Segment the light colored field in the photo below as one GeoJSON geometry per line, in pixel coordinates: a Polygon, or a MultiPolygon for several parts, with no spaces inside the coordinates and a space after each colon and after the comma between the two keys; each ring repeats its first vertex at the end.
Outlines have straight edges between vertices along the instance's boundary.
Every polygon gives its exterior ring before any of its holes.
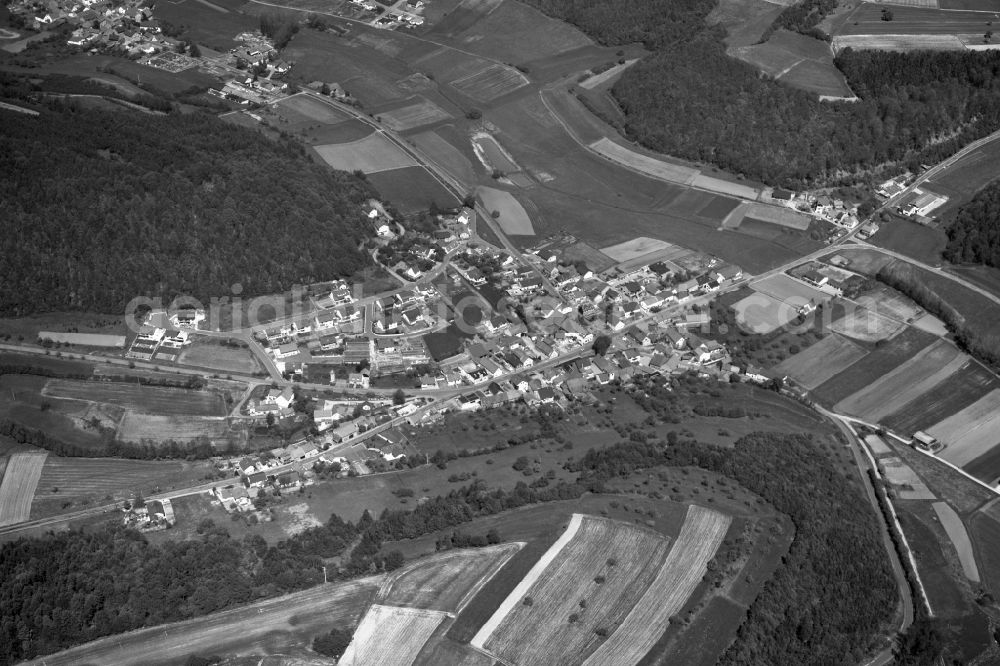
{"type": "Polygon", "coordinates": [[[686,167],[665,162],[634,151],[605,137],[590,144],[589,148],[611,161],[626,167],[661,180],[675,183],[690,184],[698,174],[697,170],[686,167]]]}
{"type": "Polygon", "coordinates": [[[325,124],[336,124],[347,121],[350,117],[340,112],[330,105],[305,94],[299,94],[284,99],[274,105],[280,110],[288,109],[317,122],[325,124]]]}
{"type": "Polygon", "coordinates": [[[830,324],[830,329],[853,339],[869,342],[875,342],[893,337],[907,325],[903,323],[892,319],[877,312],[863,308],[848,308],[843,317],[830,324]]]}
{"type": "MultiPolygon", "coordinates": [[[[488,635],[477,634],[472,643],[507,663],[526,664],[580,664],[602,641],[594,632],[601,627],[611,629],[624,619],[645,592],[661,569],[670,546],[669,540],[657,533],[622,522],[582,515],[574,535],[523,594],[518,589],[510,595],[517,603],[500,607],[501,619],[488,635]],[[606,577],[604,584],[594,581],[598,575],[606,577]],[[575,623],[568,620],[573,613],[579,617],[575,623]],[[617,561],[613,567],[607,563],[610,557],[617,561]],[[530,606],[523,602],[528,596],[533,600],[530,606]]],[[[495,615],[484,629],[493,626],[495,615]]]]}
{"type": "Polygon", "coordinates": [[[796,305],[780,301],[766,294],[757,292],[746,297],[732,306],[736,313],[738,322],[752,333],[763,334],[769,333],[793,321],[798,315],[796,305]]]}
{"type": "Polygon", "coordinates": [[[804,350],[790,357],[774,368],[775,372],[792,377],[797,383],[810,390],[822,384],[866,355],[867,351],[838,334],[831,334],[804,350]]]}
{"type": "Polygon", "coordinates": [[[634,666],[651,650],[666,628],[670,618],[679,612],[705,574],[707,564],[715,554],[727,531],[731,520],[729,516],[691,504],[679,535],[657,577],[622,623],[606,641],[584,662],[584,666],[634,666]]]}
{"type": "Polygon", "coordinates": [[[518,542],[513,542],[490,547],[458,550],[420,561],[394,574],[383,586],[376,600],[378,604],[436,610],[459,613],[480,588],[525,544],[518,542]]]}
{"type": "Polygon", "coordinates": [[[723,180],[702,174],[698,174],[693,179],[690,184],[695,187],[718,193],[734,196],[744,199],[753,200],[758,197],[759,193],[755,188],[723,180]]]}
{"type": "Polygon", "coordinates": [[[948,334],[947,328],[941,320],[926,312],[912,321],[910,325],[935,335],[942,337],[948,334]]]}
{"type": "Polygon", "coordinates": [[[495,63],[491,63],[484,68],[478,71],[450,82],[455,89],[473,99],[482,102],[489,102],[529,84],[528,80],[522,73],[511,67],[495,63]]]}
{"type": "Polygon", "coordinates": [[[226,438],[229,431],[228,420],[224,417],[186,416],[167,416],[136,413],[130,410],[126,414],[119,426],[117,436],[119,440],[138,443],[144,440],[188,442],[203,437],[213,440],[226,438]]]}
{"type": "Polygon", "coordinates": [[[938,0],[879,0],[879,4],[902,6],[922,7],[929,8],[938,8],[938,0]]]}
{"type": "Polygon", "coordinates": [[[338,662],[342,664],[377,664],[381,666],[410,666],[414,661],[427,641],[437,628],[448,616],[445,612],[376,605],[371,606],[354,633],[351,643],[338,662]]]}
{"type": "Polygon", "coordinates": [[[670,243],[656,239],[645,237],[638,237],[631,240],[603,248],[599,251],[618,262],[626,261],[673,247],[670,243]]]}
{"type": "Polygon", "coordinates": [[[816,304],[830,300],[831,296],[800,281],[794,279],[782,273],[767,277],[752,284],[754,290],[768,295],[777,300],[797,306],[805,305],[811,302],[816,304]]]}
{"type": "Polygon", "coordinates": [[[921,351],[868,386],[836,404],[835,409],[840,412],[857,415],[869,422],[876,423],[898,410],[921,395],[932,390],[935,386],[960,369],[970,360],[945,340],[939,340],[921,351]]]}
{"type": "Polygon", "coordinates": [[[375,173],[387,170],[416,165],[416,161],[379,133],[374,133],[364,138],[350,143],[318,145],[313,148],[327,164],[336,169],[348,171],[360,170],[366,173],[375,173]]]}
{"type": "Polygon", "coordinates": [[[195,343],[184,349],[178,359],[177,363],[190,365],[232,373],[245,374],[250,374],[259,370],[259,364],[249,349],[230,347],[212,343],[195,343]]]}
{"type": "Polygon", "coordinates": [[[953,508],[946,503],[938,501],[932,505],[942,525],[950,540],[956,549],[963,572],[968,579],[976,583],[980,582],[980,576],[974,554],[972,544],[964,524],[953,508]]]}
{"type": "Polygon", "coordinates": [[[902,321],[909,321],[923,311],[913,302],[901,295],[890,291],[885,287],[881,287],[873,292],[862,295],[854,300],[864,307],[872,311],[877,312],[902,321]]]}
{"type": "Polygon", "coordinates": [[[811,217],[795,210],[785,207],[757,203],[750,206],[746,213],[747,217],[785,227],[802,231],[808,229],[811,222],[811,217]]]}
{"type": "Polygon", "coordinates": [[[504,149],[494,137],[484,134],[479,134],[472,139],[473,148],[477,156],[487,169],[498,169],[505,173],[512,173],[520,170],[520,166],[515,162],[512,156],[504,149]]]}
{"type": "Polygon", "coordinates": [[[865,436],[864,440],[871,450],[872,454],[877,457],[880,456],[890,454],[892,451],[882,438],[874,434],[865,436]]]}
{"type": "Polygon", "coordinates": [[[638,61],[638,59],[631,59],[622,64],[618,64],[611,68],[593,76],[578,84],[582,88],[589,90],[594,88],[610,80],[638,61]]]}
{"type": "Polygon", "coordinates": [[[839,52],[845,48],[879,50],[907,51],[920,50],[964,50],[965,46],[959,37],[955,35],[878,34],[880,35],[840,35],[833,38],[833,47],[835,52],[839,52]]]}
{"type": "Polygon", "coordinates": [[[168,415],[203,416],[221,415],[225,413],[223,401],[219,395],[211,392],[177,388],[143,386],[138,384],[73,380],[49,379],[41,394],[53,397],[111,404],[140,413],[168,415]]]}
{"type": "Polygon", "coordinates": [[[160,484],[164,487],[188,479],[193,482],[202,477],[212,469],[209,463],[189,463],[182,461],[145,461],[108,458],[66,458],[50,456],[43,467],[36,495],[67,496],[105,495],[128,489],[144,487],[150,484],[160,484]]]}
{"type": "Polygon", "coordinates": [[[418,127],[448,120],[452,118],[451,114],[429,100],[422,98],[418,102],[393,110],[380,112],[378,116],[395,131],[405,131],[418,127]]]}
{"type": "Polygon", "coordinates": [[[11,454],[6,469],[0,482],[0,526],[11,525],[29,520],[32,501],[48,454],[44,452],[23,452],[11,454]]]}
{"type": "Polygon", "coordinates": [[[902,500],[932,500],[937,498],[913,470],[897,457],[883,459],[880,461],[885,472],[885,476],[891,485],[904,487],[896,490],[898,495],[902,500]]]}
{"type": "Polygon", "coordinates": [[[971,405],[927,429],[927,432],[947,445],[940,457],[960,467],[970,462],[984,453],[1000,442],[1000,389],[996,389],[971,405]]]}
{"type": "Polygon", "coordinates": [[[515,235],[535,235],[531,220],[524,208],[511,193],[498,189],[481,186],[477,188],[477,194],[482,200],[485,207],[491,212],[498,212],[499,216],[495,218],[506,234],[515,235]]]}

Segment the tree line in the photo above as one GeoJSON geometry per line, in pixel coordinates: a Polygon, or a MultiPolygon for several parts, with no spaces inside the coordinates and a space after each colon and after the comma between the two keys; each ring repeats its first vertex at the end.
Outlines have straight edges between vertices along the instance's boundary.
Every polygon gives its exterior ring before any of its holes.
{"type": "MultiPolygon", "coordinates": [[[[905,53],[843,50],[834,62],[861,101],[851,105],[820,102],[815,94],[782,85],[750,65],[726,55],[722,26],[708,26],[704,21],[716,0],[687,0],[678,4],[667,0],[528,0],[532,5],[553,16],[571,22],[602,44],[614,46],[640,41],[653,53],[626,70],[611,90],[625,119],[605,118],[627,137],[661,153],[717,166],[752,179],[795,188],[853,184],[870,180],[884,170],[896,171],[937,161],[1000,127],[1000,54],[993,52],[925,52],[905,53]]],[[[808,33],[832,6],[830,0],[812,0],[786,8],[775,24],[808,33]]]]}
{"type": "Polygon", "coordinates": [[[948,241],[943,256],[947,261],[958,264],[965,263],[983,264],[994,267],[1000,267],[1000,182],[993,182],[978,193],[958,210],[954,220],[947,229],[948,241]]]}
{"type": "Polygon", "coordinates": [[[161,297],[167,302],[178,294],[192,295],[206,304],[241,284],[243,297],[283,291],[292,285],[351,275],[367,262],[358,248],[365,235],[361,206],[374,192],[356,176],[312,163],[302,147],[288,141],[271,141],[254,132],[203,114],[152,116],[140,113],[48,108],[37,117],[2,111],[4,132],[0,135],[0,191],[7,231],[0,240],[0,262],[4,267],[0,288],[0,315],[17,316],[49,310],[84,309],[107,312],[120,311],[136,296],[161,297]]]}

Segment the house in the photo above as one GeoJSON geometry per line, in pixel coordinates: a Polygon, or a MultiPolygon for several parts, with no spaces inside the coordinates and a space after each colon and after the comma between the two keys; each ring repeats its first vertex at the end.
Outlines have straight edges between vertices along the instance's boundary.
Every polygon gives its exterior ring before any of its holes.
{"type": "Polygon", "coordinates": [[[353,438],[358,432],[358,424],[353,420],[338,427],[332,431],[331,435],[335,442],[339,443],[353,438]]]}
{"type": "Polygon", "coordinates": [[[256,472],[246,476],[244,479],[244,485],[248,488],[259,488],[263,487],[267,480],[265,472],[256,472]]]}
{"type": "Polygon", "coordinates": [[[796,196],[793,192],[783,189],[779,188],[775,188],[772,193],[772,198],[779,201],[789,202],[796,196]]]}
{"type": "Polygon", "coordinates": [[[315,330],[320,331],[329,329],[334,327],[339,319],[338,312],[320,312],[314,319],[315,330]]]}
{"type": "Polygon", "coordinates": [[[434,389],[438,388],[437,380],[432,376],[428,374],[425,374],[420,377],[420,389],[434,389]]]}
{"type": "Polygon", "coordinates": [[[370,379],[369,375],[362,373],[350,373],[348,376],[348,387],[352,389],[368,389],[370,386],[370,379]]]}
{"type": "Polygon", "coordinates": [[[264,404],[274,405],[281,409],[285,409],[290,406],[294,399],[294,391],[292,387],[287,387],[282,390],[275,388],[269,389],[263,400],[264,404]]]}
{"type": "Polygon", "coordinates": [[[684,348],[686,344],[686,335],[672,325],[664,330],[664,335],[672,347],[679,350],[684,348]]]}
{"type": "Polygon", "coordinates": [[[682,326],[688,328],[693,328],[697,327],[702,328],[707,328],[710,324],[710,315],[707,313],[698,313],[690,312],[685,314],[685,319],[681,322],[676,323],[678,327],[682,326]]]}
{"type": "Polygon", "coordinates": [[[415,308],[411,308],[403,312],[402,317],[405,323],[410,326],[414,325],[422,320],[422,315],[419,309],[415,308]]]}
{"type": "Polygon", "coordinates": [[[296,486],[299,484],[299,477],[297,472],[289,470],[289,471],[283,472],[274,477],[274,485],[279,488],[288,488],[296,486]]]}
{"type": "Polygon", "coordinates": [[[627,342],[633,343],[639,346],[647,346],[653,343],[652,342],[649,335],[637,328],[633,328],[626,333],[625,337],[627,342]]]}
{"type": "Polygon", "coordinates": [[[464,395],[459,398],[459,406],[461,411],[478,411],[482,406],[482,396],[479,392],[467,395],[464,395]]]}
{"type": "Polygon", "coordinates": [[[276,348],[272,348],[276,359],[282,359],[297,355],[299,353],[297,344],[293,342],[289,342],[281,345],[276,348]]]}
{"type": "Polygon", "coordinates": [[[177,327],[192,328],[197,328],[199,323],[206,319],[205,310],[192,308],[185,308],[177,311],[170,316],[170,320],[173,325],[177,327]]]}

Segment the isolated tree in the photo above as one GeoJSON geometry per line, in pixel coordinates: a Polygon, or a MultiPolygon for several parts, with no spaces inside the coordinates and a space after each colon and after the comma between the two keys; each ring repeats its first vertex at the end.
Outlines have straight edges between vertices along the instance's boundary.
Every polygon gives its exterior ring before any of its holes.
{"type": "Polygon", "coordinates": [[[611,338],[607,335],[602,334],[596,338],[592,346],[593,351],[600,356],[604,356],[611,346],[612,342],[611,338]]]}
{"type": "Polygon", "coordinates": [[[266,416],[265,421],[268,428],[270,428],[274,426],[275,422],[275,418],[273,414],[274,413],[268,413],[266,416]]]}
{"type": "Polygon", "coordinates": [[[406,400],[406,396],[402,388],[399,388],[393,395],[393,405],[400,405],[404,404],[406,400]]]}
{"type": "Polygon", "coordinates": [[[196,43],[190,43],[189,55],[196,58],[201,56],[200,49],[196,43]]]}
{"type": "Polygon", "coordinates": [[[893,12],[887,9],[882,9],[881,16],[881,20],[884,21],[889,22],[893,20],[893,12]]]}

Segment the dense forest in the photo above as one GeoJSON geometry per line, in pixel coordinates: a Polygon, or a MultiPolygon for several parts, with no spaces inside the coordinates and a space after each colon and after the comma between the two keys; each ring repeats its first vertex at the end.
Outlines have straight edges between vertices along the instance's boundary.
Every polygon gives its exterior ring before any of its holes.
{"type": "MultiPolygon", "coordinates": [[[[618,45],[639,40],[654,53],[628,69],[611,90],[624,114],[625,121],[610,119],[627,137],[662,153],[717,166],[770,184],[800,187],[823,184],[850,184],[870,178],[880,166],[912,168],[944,157],[966,143],[1000,128],[1000,52],[936,52],[896,53],[844,50],[835,61],[860,99],[856,104],[823,103],[815,95],[777,83],[751,66],[726,55],[721,26],[708,27],[704,21],[716,0],[658,0],[621,2],[609,0],[528,0],[529,4],[576,25],[603,44],[618,45]]],[[[823,2],[817,2],[799,16],[797,4],[782,15],[790,28],[806,31],[825,10],[823,2]]]]}
{"type": "Polygon", "coordinates": [[[944,254],[945,259],[953,263],[977,263],[1000,268],[1000,182],[994,182],[978,193],[974,198],[959,209],[953,222],[947,229],[948,241],[944,254]]]}
{"type": "Polygon", "coordinates": [[[73,110],[56,106],[35,117],[0,110],[0,193],[6,232],[0,241],[0,315],[21,315],[40,311],[75,308],[115,313],[137,295],[170,299],[179,294],[192,295],[207,304],[213,296],[227,296],[238,282],[246,296],[282,291],[293,284],[328,279],[353,273],[366,261],[358,247],[365,234],[360,205],[373,193],[358,177],[313,164],[295,143],[270,141],[254,132],[202,114],[156,116],[139,113],[73,110]]]}
{"type": "MultiPolygon", "coordinates": [[[[354,525],[333,515],[326,525],[310,529],[271,547],[256,535],[239,542],[208,520],[199,527],[199,539],[153,546],[138,534],[115,526],[91,533],[69,532],[9,543],[0,546],[0,665],[28,658],[113,633],[202,615],[225,607],[311,586],[322,580],[321,559],[341,556],[341,569],[329,572],[336,579],[393,569],[404,564],[399,551],[385,550],[385,543],[454,528],[479,518],[533,503],[577,498],[587,492],[602,492],[607,480],[660,466],[695,466],[728,475],[792,518],[797,538],[770,582],[765,585],[724,660],[728,664],[771,663],[812,664],[858,662],[890,620],[898,597],[870,506],[863,499],[858,476],[838,471],[825,444],[808,435],[752,434],[740,439],[733,448],[708,447],[670,432],[666,443],[647,430],[632,432],[629,442],[588,454],[577,463],[578,481],[533,488],[520,481],[512,490],[489,490],[483,481],[426,502],[409,511],[386,511],[376,519],[367,513],[354,525]]],[[[646,425],[673,420],[699,388],[696,380],[644,381],[634,395],[649,414],[646,425]]],[[[460,545],[477,545],[497,537],[460,539],[460,545]]]]}

